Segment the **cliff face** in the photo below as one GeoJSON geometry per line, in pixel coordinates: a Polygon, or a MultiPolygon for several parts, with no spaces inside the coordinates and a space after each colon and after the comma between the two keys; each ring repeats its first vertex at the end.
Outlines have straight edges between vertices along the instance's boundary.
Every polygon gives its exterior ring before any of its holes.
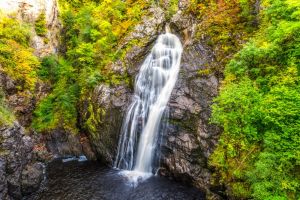
{"type": "Polygon", "coordinates": [[[176,33],[180,35],[184,48],[181,64],[181,70],[177,82],[173,91],[168,105],[169,109],[169,120],[166,133],[167,132],[161,145],[162,154],[161,157],[161,174],[173,177],[194,184],[201,188],[208,188],[210,184],[210,170],[208,167],[208,158],[214,149],[220,132],[219,128],[209,123],[209,119],[211,114],[211,106],[213,98],[218,94],[218,90],[220,78],[216,71],[212,71],[206,74],[201,74],[200,71],[209,70],[212,62],[214,61],[214,53],[211,47],[207,45],[207,41],[196,36],[197,29],[196,29],[198,21],[195,16],[185,12],[186,6],[183,1],[181,7],[171,19],[171,25],[176,33]]]}
{"type": "MultiPolygon", "coordinates": [[[[14,122],[10,125],[4,125],[0,126],[0,199],[21,199],[25,196],[30,194],[38,189],[43,179],[43,172],[44,166],[39,160],[47,159],[48,155],[44,150],[44,145],[40,144],[39,137],[32,132],[29,127],[31,123],[33,112],[37,101],[45,95],[48,87],[42,82],[38,82],[34,91],[26,90],[19,92],[20,84],[1,70],[2,66],[0,64],[0,87],[3,91],[6,97],[8,105],[13,111],[16,118],[14,122]],[[41,147],[39,154],[36,150],[41,147]]],[[[35,50],[34,54],[40,57],[56,52],[58,45],[58,37],[59,27],[57,3],[56,0],[47,0],[43,1],[33,0],[4,0],[0,2],[0,9],[3,15],[16,15],[18,19],[32,25],[32,29],[33,37],[30,45],[35,50]],[[42,13],[45,13],[47,33],[43,36],[38,36],[35,32],[34,27],[37,19],[42,13]]]]}
{"type": "Polygon", "coordinates": [[[134,81],[135,77],[139,70],[140,65],[143,61],[145,57],[159,33],[163,32],[165,20],[164,11],[158,7],[151,7],[149,10],[149,15],[143,17],[142,21],[135,27],[134,31],[125,38],[123,44],[123,48],[130,42],[136,40],[138,45],[133,45],[121,61],[121,59],[114,63],[111,67],[112,72],[117,75],[124,76],[125,73],[129,74],[131,80],[127,81],[121,81],[118,85],[110,86],[106,84],[98,85],[90,95],[82,101],[82,105],[80,111],[81,115],[80,117],[81,125],[85,130],[90,140],[92,146],[98,158],[111,166],[117,151],[118,141],[123,120],[132,97],[134,81]]]}

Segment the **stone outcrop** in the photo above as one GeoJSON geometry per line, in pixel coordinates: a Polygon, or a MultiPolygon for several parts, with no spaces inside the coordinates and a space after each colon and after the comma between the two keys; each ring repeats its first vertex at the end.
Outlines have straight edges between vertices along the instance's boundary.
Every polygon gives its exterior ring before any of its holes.
{"type": "Polygon", "coordinates": [[[163,10],[159,7],[151,7],[149,10],[149,15],[143,17],[141,21],[127,37],[126,37],[122,46],[124,47],[134,40],[138,41],[136,45],[133,45],[126,55],[123,61],[116,61],[110,68],[114,74],[122,76],[126,73],[132,77],[128,84],[125,80],[114,86],[103,84],[97,86],[92,94],[83,101],[81,111],[81,121],[82,127],[86,129],[86,133],[90,140],[92,146],[97,155],[97,158],[110,165],[112,165],[117,149],[119,136],[124,116],[130,101],[133,92],[134,76],[139,72],[139,67],[158,34],[163,31],[165,20],[165,15],[163,10]]]}
{"type": "Polygon", "coordinates": [[[33,152],[34,144],[33,140],[25,134],[24,128],[20,126],[16,121],[12,126],[6,126],[0,128],[0,184],[0,196],[2,200],[9,199],[20,199],[24,196],[30,194],[38,189],[40,184],[43,179],[43,164],[35,161],[33,152]]]}
{"type": "Polygon", "coordinates": [[[62,129],[57,128],[48,133],[43,135],[41,139],[40,144],[43,143],[45,144],[45,148],[55,157],[66,157],[75,156],[80,157],[78,156],[84,155],[90,160],[96,160],[96,158],[95,154],[92,149],[89,141],[84,134],[74,134],[66,131],[62,129]]]}
{"type": "Polygon", "coordinates": [[[204,45],[199,42],[186,46],[182,58],[181,71],[177,82],[171,96],[169,103],[169,123],[162,147],[161,169],[161,173],[180,179],[183,179],[192,182],[200,187],[205,187],[209,185],[210,173],[207,164],[208,157],[212,152],[217,142],[219,133],[219,129],[209,123],[211,111],[210,107],[212,103],[212,99],[217,95],[219,82],[218,78],[215,74],[203,75],[199,75],[198,71],[208,64],[210,56],[209,51],[204,45]]]}

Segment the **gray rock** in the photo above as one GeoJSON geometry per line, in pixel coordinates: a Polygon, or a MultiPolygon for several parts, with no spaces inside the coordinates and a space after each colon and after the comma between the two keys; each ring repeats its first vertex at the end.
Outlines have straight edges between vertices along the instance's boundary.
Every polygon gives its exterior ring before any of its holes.
{"type": "Polygon", "coordinates": [[[6,163],[5,159],[1,158],[0,159],[0,199],[5,199],[9,198],[7,196],[7,189],[6,172],[5,167],[6,163]]]}
{"type": "Polygon", "coordinates": [[[207,166],[207,159],[215,147],[219,133],[219,129],[209,123],[211,109],[212,99],[217,95],[219,82],[217,77],[213,74],[205,76],[200,76],[197,72],[201,69],[205,69],[209,64],[212,56],[211,52],[206,46],[199,41],[185,47],[182,57],[181,69],[178,80],[172,93],[170,101],[168,105],[170,112],[170,124],[167,129],[167,133],[165,137],[165,142],[161,144],[161,148],[164,150],[161,156],[161,166],[160,170],[163,175],[171,176],[183,181],[187,181],[201,188],[208,188],[210,184],[210,170],[207,166]]]}
{"type": "Polygon", "coordinates": [[[93,130],[91,127],[87,127],[87,133],[88,137],[93,149],[96,154],[98,159],[102,161],[111,165],[116,154],[117,147],[119,134],[122,124],[123,118],[129,99],[129,88],[124,84],[117,86],[110,86],[102,84],[95,88],[93,94],[89,97],[90,101],[86,101],[87,105],[83,106],[81,111],[83,127],[86,126],[87,121],[91,120],[94,127],[93,130]],[[91,115],[95,117],[91,119],[91,115]],[[91,109],[87,108],[90,106],[91,109]]]}
{"type": "Polygon", "coordinates": [[[42,175],[39,173],[37,173],[38,168],[33,158],[33,148],[34,144],[32,140],[29,136],[25,135],[25,130],[17,121],[11,126],[2,126],[0,129],[0,174],[0,199],[21,199],[25,195],[29,194],[37,190],[40,184],[36,179],[40,180],[42,175]],[[35,181],[32,187],[27,187],[21,185],[24,183],[28,183],[28,186],[35,181]]]}
{"type": "Polygon", "coordinates": [[[30,164],[25,167],[22,172],[21,183],[21,187],[22,193],[23,195],[27,195],[32,193],[38,190],[41,183],[43,179],[43,165],[40,163],[33,163],[35,164],[30,164]]]}
{"type": "MultiPolygon", "coordinates": [[[[86,136],[81,134],[76,134],[68,132],[63,129],[59,128],[57,128],[48,133],[43,136],[43,141],[45,141],[47,150],[56,157],[62,157],[77,156],[84,155],[90,160],[95,160],[96,158],[91,148],[90,143],[90,142],[86,140],[86,136]]],[[[46,158],[50,156],[46,155],[45,154],[46,158]]]]}

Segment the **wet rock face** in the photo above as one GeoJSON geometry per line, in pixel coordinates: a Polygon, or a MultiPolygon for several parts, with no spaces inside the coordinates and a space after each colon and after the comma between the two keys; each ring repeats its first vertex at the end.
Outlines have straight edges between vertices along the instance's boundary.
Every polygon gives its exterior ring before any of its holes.
{"type": "Polygon", "coordinates": [[[1,158],[0,161],[0,199],[5,199],[9,198],[7,196],[7,185],[6,174],[5,167],[6,163],[5,159],[1,158]]]}
{"type": "Polygon", "coordinates": [[[32,152],[34,145],[32,139],[28,136],[25,135],[24,128],[20,126],[17,122],[12,126],[8,127],[8,126],[0,128],[0,141],[1,139],[0,148],[0,193],[1,199],[20,199],[24,196],[33,192],[37,190],[43,178],[43,165],[34,161],[34,156],[32,152]]]}
{"type": "MultiPolygon", "coordinates": [[[[126,113],[127,107],[130,103],[134,88],[124,81],[116,85],[110,85],[102,84],[98,85],[90,96],[82,103],[81,114],[81,126],[87,128],[86,132],[92,145],[93,150],[97,153],[97,158],[111,165],[112,165],[117,151],[119,137],[123,119],[126,113]]],[[[122,76],[126,73],[131,76],[131,84],[134,84],[134,77],[138,72],[140,66],[156,38],[163,31],[165,20],[165,12],[159,7],[154,6],[149,9],[149,15],[143,17],[141,21],[128,36],[124,39],[123,48],[132,41],[139,41],[126,53],[124,60],[115,62],[110,68],[114,74],[122,76]]]]}
{"type": "Polygon", "coordinates": [[[43,165],[40,163],[33,163],[35,164],[30,164],[25,167],[22,172],[21,177],[21,191],[23,195],[28,195],[38,190],[43,179],[43,165]]]}
{"type": "Polygon", "coordinates": [[[126,68],[127,72],[133,77],[137,74],[139,70],[139,65],[143,63],[143,59],[146,55],[159,34],[159,33],[164,32],[164,27],[166,19],[164,11],[159,7],[151,7],[149,10],[149,15],[143,17],[142,21],[135,27],[134,31],[127,36],[123,45],[125,46],[129,43],[134,40],[138,41],[137,45],[134,45],[129,52],[125,56],[123,68],[126,68]]]}
{"type": "Polygon", "coordinates": [[[110,165],[112,165],[114,158],[116,154],[118,143],[118,139],[122,124],[123,118],[127,105],[130,93],[129,88],[125,85],[114,86],[114,87],[103,84],[96,87],[93,93],[89,98],[89,100],[84,103],[81,113],[82,113],[82,119],[83,127],[86,127],[89,140],[96,155],[98,159],[110,165]]]}
{"type": "Polygon", "coordinates": [[[169,103],[169,124],[163,142],[161,146],[162,150],[161,161],[161,173],[165,175],[174,177],[178,179],[187,181],[203,188],[209,186],[210,172],[207,166],[207,159],[214,149],[218,139],[219,129],[215,126],[210,124],[209,120],[211,113],[211,109],[212,99],[217,95],[219,82],[218,78],[213,74],[202,76],[197,72],[205,67],[209,63],[212,56],[209,50],[200,42],[196,42],[185,47],[182,57],[181,69],[178,80],[172,93],[169,103]]]}

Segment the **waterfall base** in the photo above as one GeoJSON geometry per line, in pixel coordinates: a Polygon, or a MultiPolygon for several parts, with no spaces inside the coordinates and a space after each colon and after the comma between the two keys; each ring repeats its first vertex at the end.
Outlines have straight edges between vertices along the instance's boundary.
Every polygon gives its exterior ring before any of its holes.
{"type": "Polygon", "coordinates": [[[127,179],[120,175],[121,172],[116,170],[107,168],[96,162],[81,162],[73,161],[64,163],[60,160],[56,160],[56,161],[49,163],[47,167],[47,180],[42,190],[24,199],[25,200],[54,200],[52,199],[67,200],[73,199],[80,200],[94,199],[109,200],[130,200],[148,200],[152,199],[159,200],[173,199],[180,200],[205,200],[205,193],[201,190],[172,181],[162,177],[153,176],[135,186],[129,185],[127,179]]]}
{"type": "Polygon", "coordinates": [[[148,173],[136,171],[123,170],[119,172],[119,176],[120,175],[126,178],[128,182],[131,186],[136,187],[138,184],[139,183],[144,181],[153,176],[153,174],[152,173],[148,173]]]}

